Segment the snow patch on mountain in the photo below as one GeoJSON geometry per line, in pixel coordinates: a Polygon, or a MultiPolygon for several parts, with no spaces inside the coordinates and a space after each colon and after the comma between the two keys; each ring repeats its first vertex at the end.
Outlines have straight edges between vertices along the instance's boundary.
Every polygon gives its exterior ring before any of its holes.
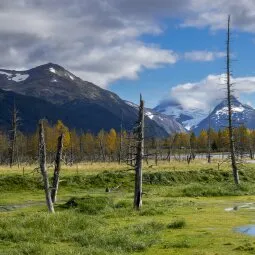
{"type": "Polygon", "coordinates": [[[11,78],[11,80],[16,81],[14,82],[18,82],[25,81],[29,76],[29,74],[21,74],[17,73],[16,75],[11,78]]]}
{"type": "MultiPolygon", "coordinates": [[[[221,102],[221,103],[217,105],[208,117],[204,119],[194,128],[194,132],[197,134],[203,129],[207,130],[210,122],[211,127],[216,130],[218,130],[224,128],[228,126],[228,103],[226,99],[221,102]]],[[[233,97],[232,102],[232,111],[233,125],[236,126],[244,125],[249,128],[254,128],[255,126],[255,110],[250,106],[241,103],[237,98],[233,97]]]]}
{"type": "Polygon", "coordinates": [[[67,73],[65,75],[67,76],[72,80],[76,79],[71,75],[72,74],[67,73]]]}
{"type": "Polygon", "coordinates": [[[0,71],[0,74],[6,75],[8,80],[11,80],[17,82],[25,81],[29,76],[29,74],[15,73],[16,74],[11,73],[3,72],[5,71],[0,71]]]}
{"type": "Polygon", "coordinates": [[[201,109],[192,108],[190,109],[185,109],[181,104],[168,102],[163,102],[163,103],[152,109],[166,115],[173,117],[178,121],[183,124],[183,125],[187,130],[191,130],[191,129],[196,127],[203,119],[207,117],[208,113],[201,109]]]}
{"type": "Polygon", "coordinates": [[[154,118],[154,114],[151,112],[147,111],[145,114],[148,118],[153,119],[154,118]]]}
{"type": "Polygon", "coordinates": [[[56,74],[56,70],[52,67],[50,67],[49,70],[51,72],[55,74],[56,74]]]}
{"type": "Polygon", "coordinates": [[[66,77],[67,77],[73,81],[75,80],[75,77],[70,73],[66,71],[63,72],[63,70],[57,70],[53,67],[50,67],[49,70],[51,73],[56,74],[59,76],[66,77]]]}
{"type": "MultiPolygon", "coordinates": [[[[224,107],[221,109],[216,111],[215,114],[218,115],[227,115],[228,113],[228,107],[224,107]]],[[[232,111],[233,113],[238,112],[240,113],[244,111],[246,109],[242,106],[234,106],[236,107],[232,107],[232,111]]]]}
{"type": "Polygon", "coordinates": [[[13,75],[11,73],[3,72],[5,71],[0,71],[0,74],[6,75],[7,77],[11,77],[13,75]]]}
{"type": "MultiPolygon", "coordinates": [[[[186,132],[185,128],[176,120],[171,116],[166,115],[155,111],[155,110],[147,108],[144,109],[145,113],[145,116],[154,121],[160,126],[169,134],[175,133],[186,132]]],[[[124,102],[138,111],[139,107],[139,106],[131,102],[127,101],[124,102]]]]}

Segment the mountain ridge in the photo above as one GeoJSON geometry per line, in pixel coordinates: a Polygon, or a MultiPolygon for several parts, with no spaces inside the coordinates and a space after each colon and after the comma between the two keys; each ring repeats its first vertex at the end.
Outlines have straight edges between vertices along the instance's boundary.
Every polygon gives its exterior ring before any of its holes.
{"type": "MultiPolygon", "coordinates": [[[[154,110],[149,108],[145,108],[145,116],[146,116],[152,120],[153,120],[160,126],[166,130],[168,134],[186,132],[185,128],[177,121],[176,121],[174,117],[169,116],[155,111],[154,110]]],[[[137,109],[139,108],[139,106],[131,102],[127,101],[124,101],[128,104],[133,107],[137,109]]]]}
{"type": "MultiPolygon", "coordinates": [[[[203,129],[208,129],[209,125],[210,121],[210,125],[214,130],[218,130],[224,128],[228,126],[228,106],[227,99],[223,99],[213,110],[213,111],[194,128],[193,131],[197,134],[203,129]]],[[[233,125],[236,126],[244,125],[248,128],[253,129],[255,129],[255,109],[252,107],[246,104],[241,103],[236,97],[233,97],[231,101],[233,114],[232,115],[233,121],[233,125]]]]}
{"type": "MultiPolygon", "coordinates": [[[[42,105],[40,100],[46,101],[52,109],[57,108],[60,116],[71,126],[77,129],[90,130],[93,132],[97,132],[101,129],[109,130],[111,127],[119,131],[122,118],[123,118],[123,128],[130,131],[137,120],[137,110],[124,102],[117,94],[101,88],[90,82],[84,81],[58,64],[48,63],[28,70],[20,71],[0,69],[0,89],[5,92],[9,92],[26,97],[29,102],[31,97],[39,100],[37,104],[42,105]],[[75,125],[72,126],[71,119],[75,125]]],[[[164,128],[151,119],[146,116],[145,119],[146,126],[150,127],[146,132],[148,136],[167,137],[168,133],[164,128]]],[[[30,128],[25,124],[24,130],[30,130],[30,128]]],[[[21,99],[22,104],[20,108],[26,103],[21,99]]]]}
{"type": "Polygon", "coordinates": [[[186,130],[191,130],[200,122],[205,118],[207,117],[208,113],[202,110],[197,108],[185,109],[179,102],[172,100],[164,100],[158,105],[154,108],[153,109],[154,111],[159,112],[166,115],[174,117],[177,121],[183,125],[186,130]]]}

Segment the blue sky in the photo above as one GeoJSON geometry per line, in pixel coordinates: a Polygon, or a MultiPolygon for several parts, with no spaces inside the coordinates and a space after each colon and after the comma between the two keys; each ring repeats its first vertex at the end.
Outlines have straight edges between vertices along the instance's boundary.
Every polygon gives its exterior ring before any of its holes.
{"type": "MultiPolygon", "coordinates": [[[[225,56],[209,61],[193,61],[182,58],[173,65],[165,65],[157,69],[145,69],[139,73],[139,78],[135,80],[119,80],[111,84],[109,89],[127,100],[138,102],[138,94],[142,93],[148,107],[155,107],[161,100],[169,97],[171,88],[181,84],[197,82],[203,79],[210,74],[216,75],[224,73],[226,68],[225,61],[225,56]]],[[[166,28],[163,33],[157,36],[144,36],[140,38],[143,42],[148,43],[156,44],[165,49],[173,50],[179,55],[185,54],[185,52],[198,51],[221,52],[225,52],[226,31],[224,29],[217,31],[211,31],[210,28],[182,28],[178,27],[180,21],[171,21],[169,25],[165,22],[166,28]]],[[[231,45],[232,51],[232,68],[234,77],[255,76],[255,38],[252,33],[242,32],[233,29],[232,34],[232,41],[231,45]]],[[[241,100],[252,104],[255,100],[254,93],[244,93],[239,96],[241,100]]]]}
{"type": "Polygon", "coordinates": [[[227,16],[231,14],[232,42],[233,57],[239,61],[233,63],[233,78],[237,85],[237,94],[245,103],[254,104],[255,80],[254,64],[255,46],[255,0],[240,0],[236,1],[222,0],[84,0],[67,1],[51,0],[36,1],[31,0],[1,0],[0,5],[0,67],[8,69],[26,69],[50,62],[61,65],[83,79],[115,92],[124,99],[136,102],[142,92],[148,107],[154,107],[162,100],[176,100],[185,108],[197,107],[206,110],[215,105],[224,96],[221,88],[224,84],[222,74],[225,69],[225,48],[227,16]]]}

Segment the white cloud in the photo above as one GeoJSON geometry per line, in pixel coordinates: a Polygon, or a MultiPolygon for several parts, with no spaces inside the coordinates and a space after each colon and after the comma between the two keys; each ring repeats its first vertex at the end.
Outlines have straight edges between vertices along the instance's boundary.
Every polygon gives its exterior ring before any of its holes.
{"type": "Polygon", "coordinates": [[[183,27],[205,27],[209,26],[212,30],[225,29],[227,21],[227,15],[231,15],[232,23],[232,27],[243,31],[255,33],[255,0],[241,0],[237,1],[221,0],[213,0],[215,1],[207,0],[189,0],[190,9],[190,13],[184,18],[184,22],[182,24],[183,27]]]}
{"type": "Polygon", "coordinates": [[[186,52],[184,55],[184,59],[191,61],[198,62],[207,62],[214,61],[216,59],[220,58],[225,57],[226,54],[224,52],[220,52],[202,51],[192,51],[190,52],[186,52]]]}
{"type": "Polygon", "coordinates": [[[105,86],[111,82],[121,78],[132,79],[136,79],[139,72],[144,68],[148,68],[153,69],[158,68],[166,63],[173,64],[178,60],[178,56],[172,51],[160,49],[154,46],[146,46],[140,43],[133,42],[135,43],[126,43],[120,46],[119,45],[108,48],[109,47],[96,48],[92,50],[85,56],[79,56],[74,60],[70,61],[70,64],[76,74],[86,78],[89,81],[93,81],[101,86],[105,86]],[[84,70],[80,70],[80,64],[82,61],[84,70]]]}
{"type": "Polygon", "coordinates": [[[161,16],[178,18],[181,22],[181,27],[198,27],[196,28],[210,27],[212,30],[225,29],[227,21],[227,15],[231,15],[233,28],[248,32],[255,32],[255,0],[240,0],[236,1],[224,0],[170,0],[149,0],[143,1],[131,0],[127,1],[119,0],[108,0],[111,4],[115,6],[124,14],[134,17],[140,17],[148,19],[152,16],[161,16]]]}
{"type": "MultiPolygon", "coordinates": [[[[226,83],[225,74],[219,75],[209,75],[204,79],[200,81],[192,83],[179,84],[171,89],[170,94],[170,98],[178,101],[186,109],[198,108],[203,110],[207,112],[214,107],[222,100],[226,97],[226,83]]],[[[255,77],[239,77],[237,78],[232,78],[231,81],[235,87],[234,94],[238,97],[247,93],[255,93],[255,77]]]]}
{"type": "MultiPolygon", "coordinates": [[[[249,0],[230,1],[226,0],[144,0],[78,0],[74,1],[62,0],[46,0],[42,1],[26,0],[0,0],[0,50],[1,54],[0,66],[8,68],[27,68],[48,62],[54,62],[66,67],[82,78],[99,84],[105,87],[111,82],[121,78],[134,79],[138,77],[140,71],[144,68],[157,68],[163,65],[173,64],[180,58],[172,51],[142,42],[141,37],[146,34],[157,35],[164,32],[161,22],[163,18],[178,18],[183,27],[209,27],[213,29],[225,29],[226,25],[227,13],[232,15],[232,27],[244,31],[255,32],[255,1],[249,0]]],[[[184,54],[185,59],[196,61],[211,61],[223,56],[222,52],[194,51],[184,54]]]]}
{"type": "Polygon", "coordinates": [[[115,3],[109,0],[105,1],[99,0],[78,0],[74,2],[68,1],[47,0],[43,1],[27,1],[17,0],[12,6],[9,1],[3,0],[0,4],[0,36],[2,40],[0,44],[1,57],[0,62],[0,66],[4,68],[28,68],[48,62],[52,62],[62,65],[84,79],[96,83],[105,88],[109,83],[121,78],[132,79],[136,79],[140,71],[146,68],[152,69],[169,64],[173,64],[178,60],[178,56],[172,51],[160,48],[159,46],[144,43],[138,38],[144,34],[149,34],[156,35],[162,32],[160,26],[155,22],[150,19],[132,18],[127,15],[117,8],[115,3]]]}

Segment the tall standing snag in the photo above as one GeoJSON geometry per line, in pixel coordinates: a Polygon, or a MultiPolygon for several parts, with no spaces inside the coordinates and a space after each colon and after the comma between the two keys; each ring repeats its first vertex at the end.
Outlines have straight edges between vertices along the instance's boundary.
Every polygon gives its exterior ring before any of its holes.
{"type": "Polygon", "coordinates": [[[228,17],[227,42],[227,92],[228,112],[228,122],[229,138],[229,142],[231,158],[231,162],[234,180],[235,184],[239,185],[238,184],[240,183],[237,166],[236,162],[235,151],[234,139],[233,130],[232,110],[232,92],[231,88],[233,84],[231,84],[230,75],[230,14],[228,17]]]}
{"type": "Polygon", "coordinates": [[[141,208],[142,204],[142,169],[143,165],[144,147],[144,101],[142,100],[142,96],[140,96],[140,102],[139,113],[138,126],[136,131],[137,137],[136,154],[135,175],[135,185],[134,204],[134,208],[138,210],[141,208]]]}
{"type": "Polygon", "coordinates": [[[121,111],[121,119],[120,130],[120,134],[119,149],[119,160],[118,158],[119,164],[121,164],[122,156],[122,142],[123,144],[122,140],[123,136],[122,138],[123,134],[123,125],[122,127],[123,119],[123,111],[121,111]]]}
{"type": "Polygon", "coordinates": [[[59,183],[59,176],[61,168],[61,163],[63,148],[63,134],[61,134],[58,138],[57,150],[55,162],[54,174],[53,178],[53,182],[51,191],[51,195],[52,203],[55,203],[56,201],[58,189],[59,183]]]}
{"type": "Polygon", "coordinates": [[[46,149],[44,133],[43,121],[40,121],[39,124],[39,160],[40,168],[43,179],[45,194],[46,198],[46,202],[48,209],[50,213],[54,213],[54,208],[51,197],[49,183],[47,170],[46,161],[46,149]]]}
{"type": "Polygon", "coordinates": [[[14,162],[16,147],[17,132],[18,118],[18,113],[15,102],[14,100],[12,115],[12,127],[10,137],[10,167],[12,167],[14,162]]]}
{"type": "Polygon", "coordinates": [[[208,138],[208,145],[207,143],[208,147],[208,153],[207,155],[208,163],[211,163],[211,156],[212,158],[211,153],[211,130],[212,132],[211,127],[211,109],[209,112],[209,117],[208,130],[207,134],[208,138]]]}

